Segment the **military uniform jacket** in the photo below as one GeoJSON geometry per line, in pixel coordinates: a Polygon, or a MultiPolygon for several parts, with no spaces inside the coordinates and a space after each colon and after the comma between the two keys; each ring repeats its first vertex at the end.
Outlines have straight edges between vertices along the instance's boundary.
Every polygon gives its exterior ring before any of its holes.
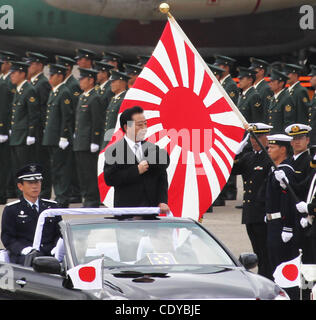
{"type": "Polygon", "coordinates": [[[289,91],[294,103],[294,105],[296,109],[296,123],[308,124],[308,123],[309,115],[308,117],[309,109],[309,102],[310,104],[308,92],[306,88],[302,87],[300,83],[298,83],[289,91]]]}
{"type": "Polygon", "coordinates": [[[105,152],[104,177],[106,184],[114,187],[114,207],[121,207],[157,206],[161,203],[168,203],[168,189],[167,168],[169,164],[169,157],[166,151],[151,143],[147,142],[142,142],[142,148],[144,159],[148,161],[149,165],[148,171],[139,175],[138,166],[138,162],[136,157],[124,138],[107,148],[105,152]]]}
{"type": "Polygon", "coordinates": [[[264,152],[256,152],[252,151],[245,154],[235,160],[232,172],[233,175],[237,175],[241,174],[243,179],[244,189],[242,219],[242,224],[260,223],[264,223],[264,217],[266,213],[265,206],[265,198],[266,182],[269,171],[271,167],[271,164],[264,152]]]}
{"type": "MultiPolygon", "coordinates": [[[[289,232],[293,232],[297,223],[297,213],[294,200],[289,191],[281,188],[280,183],[276,179],[273,173],[273,169],[272,167],[267,177],[266,198],[266,212],[271,214],[280,212],[282,218],[283,231],[289,232]]],[[[295,173],[290,160],[286,159],[276,168],[281,169],[285,172],[290,184],[292,186],[296,183],[295,178],[295,173]]]]}
{"type": "Polygon", "coordinates": [[[108,80],[104,86],[100,86],[97,91],[100,96],[101,102],[104,112],[104,119],[106,116],[106,112],[108,107],[110,103],[112,98],[113,98],[114,94],[111,90],[111,80],[108,80]]]}
{"type": "Polygon", "coordinates": [[[78,103],[79,98],[82,92],[78,80],[72,75],[70,75],[65,81],[64,83],[70,91],[72,95],[72,106],[73,116],[75,115],[76,107],[78,103]]]}
{"type": "Polygon", "coordinates": [[[69,90],[64,83],[61,86],[57,88],[55,92],[52,90],[49,97],[47,105],[47,112],[44,132],[43,141],[43,145],[50,146],[58,146],[61,137],[70,140],[71,136],[71,118],[72,114],[71,107],[72,102],[71,99],[71,94],[69,90]]]}
{"type": "Polygon", "coordinates": [[[312,128],[312,130],[310,134],[310,144],[312,145],[316,145],[316,95],[315,93],[310,103],[309,114],[309,123],[308,123],[312,128]]]}
{"type": "Polygon", "coordinates": [[[99,96],[94,88],[87,94],[89,95],[82,94],[79,99],[76,111],[75,134],[73,145],[73,151],[90,151],[90,144],[94,143],[100,145],[101,141],[101,135],[103,127],[102,111],[102,107],[99,96]]]}
{"type": "Polygon", "coordinates": [[[250,87],[246,92],[245,94],[242,93],[239,98],[237,107],[245,118],[249,123],[256,122],[262,122],[263,118],[263,111],[261,103],[261,99],[260,96],[254,87],[250,87]]]}
{"type": "Polygon", "coordinates": [[[273,97],[269,106],[268,111],[268,124],[274,127],[271,130],[271,134],[278,133],[283,133],[287,126],[296,122],[296,111],[293,100],[290,95],[287,89],[285,88],[280,93],[277,98],[273,97]]]}
{"type": "Polygon", "coordinates": [[[19,92],[17,90],[14,96],[12,104],[12,113],[10,127],[12,132],[11,133],[9,141],[11,146],[16,146],[26,144],[26,136],[36,137],[38,133],[38,128],[40,121],[40,107],[36,92],[33,86],[29,83],[25,82],[19,92]]]}
{"type": "MultiPolygon", "coordinates": [[[[22,197],[19,200],[12,202],[6,205],[3,211],[1,226],[1,240],[4,246],[10,253],[10,261],[14,263],[16,262],[21,254],[21,250],[26,247],[33,245],[34,236],[39,214],[43,211],[49,208],[57,208],[57,202],[43,199],[39,199],[39,212],[31,207],[29,203],[22,197]]],[[[40,251],[45,255],[50,255],[51,250],[55,247],[57,241],[60,236],[58,222],[62,220],[59,216],[52,218],[46,218],[43,230],[40,251]]]]}
{"type": "Polygon", "coordinates": [[[41,129],[45,128],[46,117],[47,103],[50,92],[52,88],[48,80],[45,75],[41,73],[33,80],[31,82],[35,89],[36,90],[40,105],[40,121],[41,129]]]}
{"type": "Polygon", "coordinates": [[[0,103],[0,135],[8,135],[10,119],[11,115],[11,108],[14,95],[16,90],[10,79],[10,75],[9,75],[4,79],[2,75],[0,78],[0,98],[1,96],[0,103]]]}
{"type": "Polygon", "coordinates": [[[274,94],[273,93],[268,83],[264,80],[262,80],[256,87],[256,89],[259,94],[261,99],[261,102],[263,114],[262,122],[267,123],[268,119],[268,109],[272,98],[274,94]]]}
{"type": "Polygon", "coordinates": [[[222,82],[222,85],[226,92],[227,92],[231,99],[234,103],[237,106],[239,95],[239,90],[235,82],[230,75],[222,82]]]}

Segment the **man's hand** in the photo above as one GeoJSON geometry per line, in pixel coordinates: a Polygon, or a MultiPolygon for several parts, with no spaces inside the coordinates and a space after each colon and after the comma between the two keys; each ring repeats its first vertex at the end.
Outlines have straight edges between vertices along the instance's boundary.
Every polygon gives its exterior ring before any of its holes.
{"type": "Polygon", "coordinates": [[[3,143],[7,141],[8,139],[8,135],[0,135],[0,143],[3,143]]]}
{"type": "Polygon", "coordinates": [[[291,232],[287,232],[283,231],[281,234],[282,241],[285,243],[286,243],[291,240],[292,236],[293,238],[293,233],[291,232]]]}
{"type": "Polygon", "coordinates": [[[248,141],[250,134],[248,133],[246,137],[243,139],[239,145],[239,147],[237,151],[236,150],[236,155],[239,155],[241,153],[248,143],[248,141]]]}
{"type": "Polygon", "coordinates": [[[149,165],[147,161],[145,160],[141,161],[138,165],[138,168],[139,174],[142,174],[146,172],[147,170],[148,172],[149,166],[149,165]]]}
{"type": "Polygon", "coordinates": [[[296,206],[297,210],[301,213],[308,213],[308,207],[306,202],[302,201],[296,204],[296,206]]]}
{"type": "Polygon", "coordinates": [[[96,152],[99,150],[99,145],[92,143],[91,142],[90,149],[91,153],[95,153],[96,152]]]}
{"type": "Polygon", "coordinates": [[[26,255],[30,253],[33,249],[33,247],[29,246],[27,247],[26,247],[21,250],[21,253],[22,255],[26,255]]]}
{"type": "Polygon", "coordinates": [[[64,138],[60,138],[59,144],[59,148],[62,148],[60,149],[65,150],[68,146],[69,144],[68,139],[64,138]]]}
{"type": "Polygon", "coordinates": [[[302,219],[301,217],[300,224],[302,227],[302,228],[306,228],[308,225],[308,220],[307,219],[303,217],[302,219]]]}
{"type": "Polygon", "coordinates": [[[168,205],[164,203],[161,203],[158,205],[160,209],[160,213],[163,213],[164,214],[169,212],[170,210],[169,206],[168,205]]]}
{"type": "Polygon", "coordinates": [[[26,143],[28,146],[34,144],[36,139],[34,138],[36,137],[27,136],[26,141],[26,143]]]}
{"type": "Polygon", "coordinates": [[[284,189],[286,189],[286,184],[284,183],[284,179],[288,184],[289,182],[289,181],[287,177],[286,176],[285,172],[282,170],[275,170],[274,173],[276,179],[280,184],[280,186],[284,189]]]}

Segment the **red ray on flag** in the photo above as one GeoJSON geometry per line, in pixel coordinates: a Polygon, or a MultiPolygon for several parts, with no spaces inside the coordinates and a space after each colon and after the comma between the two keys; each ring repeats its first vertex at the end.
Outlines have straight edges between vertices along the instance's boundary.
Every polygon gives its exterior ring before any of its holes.
{"type": "MultiPolygon", "coordinates": [[[[236,152],[245,132],[244,125],[245,121],[241,115],[234,112],[235,106],[229,97],[174,19],[169,18],[162,35],[151,57],[135,82],[133,87],[129,89],[121,106],[119,114],[128,108],[135,106],[142,106],[148,127],[146,139],[167,150],[170,156],[170,164],[167,170],[169,186],[168,197],[168,204],[174,216],[190,217],[197,220],[210,206],[217,197],[229,178],[236,152]]],[[[101,199],[106,206],[113,206],[114,189],[105,184],[103,175],[104,155],[104,150],[100,153],[98,166],[99,182],[99,187],[101,199]]],[[[117,129],[107,147],[121,138],[123,133],[117,124],[117,129]]]]}

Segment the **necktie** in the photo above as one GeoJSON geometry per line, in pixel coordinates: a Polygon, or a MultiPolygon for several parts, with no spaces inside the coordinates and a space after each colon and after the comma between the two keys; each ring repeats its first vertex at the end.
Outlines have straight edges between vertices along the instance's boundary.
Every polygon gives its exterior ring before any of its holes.
{"type": "Polygon", "coordinates": [[[32,209],[36,211],[37,212],[38,212],[37,207],[36,203],[35,205],[34,203],[32,206],[32,209]]]}
{"type": "Polygon", "coordinates": [[[135,149],[135,154],[138,161],[139,162],[140,162],[142,158],[141,147],[138,143],[135,143],[134,147],[135,149]]]}

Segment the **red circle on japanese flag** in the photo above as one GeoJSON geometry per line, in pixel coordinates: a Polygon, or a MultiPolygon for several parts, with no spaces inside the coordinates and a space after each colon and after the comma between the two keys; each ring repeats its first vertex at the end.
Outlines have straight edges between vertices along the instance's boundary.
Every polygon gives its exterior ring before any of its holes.
{"type": "Polygon", "coordinates": [[[294,281],[297,278],[298,274],[298,270],[297,266],[293,264],[288,264],[290,265],[286,265],[282,270],[282,273],[284,277],[290,281],[294,281]]]}
{"type": "Polygon", "coordinates": [[[96,271],[94,267],[89,267],[89,266],[87,267],[83,267],[79,269],[79,276],[80,280],[84,281],[85,282],[91,282],[95,280],[96,276],[96,271]]]}

